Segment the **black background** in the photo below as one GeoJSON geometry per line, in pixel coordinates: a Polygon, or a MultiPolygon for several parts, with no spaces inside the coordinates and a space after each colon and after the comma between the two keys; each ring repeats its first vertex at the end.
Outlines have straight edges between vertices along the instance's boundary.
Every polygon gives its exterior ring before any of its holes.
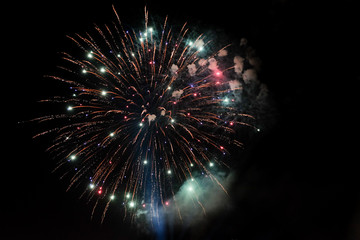
{"type": "Polygon", "coordinates": [[[81,200],[77,192],[66,192],[66,183],[59,180],[59,174],[51,174],[54,164],[45,152],[46,140],[34,141],[30,138],[36,131],[36,125],[18,123],[44,114],[37,101],[52,95],[56,86],[43,76],[52,73],[59,64],[59,51],[70,51],[74,46],[65,36],[92,30],[94,22],[100,25],[116,20],[110,7],[114,3],[123,22],[130,25],[138,24],[138,20],[143,20],[143,8],[146,3],[151,13],[163,17],[168,14],[171,19],[181,23],[186,21],[200,28],[222,29],[231,39],[247,38],[263,61],[261,80],[268,85],[278,110],[277,123],[272,129],[262,134],[262,139],[248,146],[244,166],[239,173],[231,192],[236,207],[234,211],[211,216],[200,226],[169,230],[167,234],[169,239],[350,239],[360,239],[360,215],[357,155],[350,155],[351,142],[357,141],[354,131],[355,125],[349,120],[356,109],[348,108],[351,100],[346,97],[359,79],[357,42],[358,20],[352,1],[326,4],[280,0],[264,1],[187,1],[148,1],[131,1],[127,2],[97,1],[19,2],[7,7],[9,15],[4,22],[3,37],[7,42],[1,46],[6,55],[2,78],[4,98],[2,115],[6,122],[3,128],[4,140],[2,162],[4,207],[2,239],[143,239],[155,237],[143,235],[138,229],[123,222],[122,217],[112,213],[101,226],[98,219],[90,220],[91,207],[81,200]],[[242,186],[246,186],[246,196],[240,194],[242,186]]]}

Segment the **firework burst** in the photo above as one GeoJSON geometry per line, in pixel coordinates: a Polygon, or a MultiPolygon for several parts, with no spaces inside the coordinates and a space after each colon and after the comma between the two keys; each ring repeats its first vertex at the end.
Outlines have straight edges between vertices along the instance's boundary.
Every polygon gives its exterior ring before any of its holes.
{"type": "Polygon", "coordinates": [[[71,95],[54,97],[41,102],[58,102],[64,105],[64,113],[34,119],[39,122],[52,121],[56,123],[54,128],[39,133],[35,137],[51,133],[55,136],[53,143],[48,149],[60,160],[57,168],[67,168],[66,174],[70,176],[69,188],[84,182],[88,185],[82,195],[95,201],[95,207],[101,203],[105,204],[102,220],[109,206],[115,202],[124,206],[125,212],[133,216],[136,208],[148,209],[152,216],[157,216],[159,206],[168,206],[169,200],[176,206],[175,190],[179,183],[194,179],[193,175],[195,171],[203,172],[227,192],[210,170],[215,164],[220,167],[229,167],[219,156],[228,155],[228,146],[232,145],[239,146],[243,145],[235,138],[236,127],[245,125],[251,127],[252,116],[242,113],[235,106],[236,100],[230,95],[241,88],[241,84],[237,84],[226,77],[228,72],[234,72],[234,66],[222,69],[217,65],[226,54],[226,46],[210,53],[206,50],[212,41],[202,34],[194,37],[189,35],[189,29],[186,23],[177,30],[169,26],[167,17],[161,24],[149,24],[146,8],[144,29],[124,29],[114,8],[118,22],[112,26],[95,27],[95,34],[78,34],[69,37],[81,50],[81,57],[76,57],[68,53],[62,53],[64,59],[69,63],[69,67],[61,67],[69,77],[47,76],[53,79],[61,81],[69,85],[71,95]]]}

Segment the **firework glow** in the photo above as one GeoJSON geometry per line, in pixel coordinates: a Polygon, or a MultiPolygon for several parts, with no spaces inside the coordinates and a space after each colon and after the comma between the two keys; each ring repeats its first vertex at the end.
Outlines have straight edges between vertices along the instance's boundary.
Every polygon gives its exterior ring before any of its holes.
{"type": "Polygon", "coordinates": [[[56,169],[64,172],[63,177],[68,177],[70,182],[68,189],[81,189],[81,196],[94,202],[92,213],[98,208],[102,209],[102,222],[110,207],[115,204],[123,206],[125,219],[128,215],[132,220],[141,213],[146,212],[155,220],[170,206],[174,209],[178,218],[182,219],[181,207],[183,199],[175,194],[180,187],[201,210],[206,215],[205,199],[201,196],[201,183],[200,176],[204,176],[226,195],[227,191],[216,173],[217,169],[229,169],[229,147],[242,147],[242,143],[236,136],[239,129],[248,129],[255,132],[260,130],[255,124],[255,117],[238,106],[242,103],[239,96],[243,90],[243,83],[248,83],[256,78],[256,72],[243,69],[244,59],[236,55],[228,65],[228,49],[230,45],[222,46],[214,51],[213,40],[204,34],[195,34],[186,23],[178,27],[169,25],[167,16],[162,22],[151,22],[146,8],[143,28],[139,29],[124,28],[114,7],[113,8],[117,21],[113,25],[95,26],[93,33],[77,34],[67,37],[79,48],[73,53],[61,53],[66,65],[60,67],[63,72],[62,76],[50,75],[46,77],[65,83],[68,88],[68,94],[53,97],[40,102],[60,104],[64,111],[60,113],[41,117],[34,119],[40,123],[51,122],[53,127],[34,135],[35,138],[45,135],[54,136],[52,144],[47,148],[59,161],[56,169]]]}

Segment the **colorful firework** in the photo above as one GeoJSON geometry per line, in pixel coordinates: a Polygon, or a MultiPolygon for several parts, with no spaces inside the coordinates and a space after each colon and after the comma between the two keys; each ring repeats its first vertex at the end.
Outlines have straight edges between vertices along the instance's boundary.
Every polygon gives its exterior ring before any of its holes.
{"type": "MultiPolygon", "coordinates": [[[[126,212],[133,216],[136,208],[147,208],[152,216],[157,216],[159,206],[168,206],[169,202],[177,204],[174,192],[178,183],[193,181],[194,170],[203,172],[226,192],[225,188],[211,172],[213,165],[229,167],[219,156],[227,155],[229,145],[243,146],[235,137],[236,127],[245,126],[254,127],[249,123],[253,117],[240,111],[234,107],[237,101],[231,94],[242,89],[238,81],[227,78],[228,73],[237,71],[237,65],[222,69],[218,64],[227,53],[227,45],[214,52],[206,51],[211,42],[206,36],[190,34],[186,22],[178,31],[168,26],[168,18],[161,24],[149,24],[146,8],[144,29],[124,29],[114,8],[118,22],[111,27],[106,25],[102,28],[95,26],[95,34],[68,36],[81,50],[81,58],[66,53],[62,53],[69,67],[61,67],[69,77],[49,76],[51,78],[68,84],[71,94],[41,101],[63,103],[65,113],[41,117],[34,120],[41,122],[52,120],[56,127],[35,135],[55,134],[54,142],[47,150],[54,152],[56,158],[60,160],[57,168],[68,168],[67,174],[71,175],[69,188],[86,181],[87,186],[81,196],[88,195],[89,199],[95,199],[95,207],[104,202],[103,220],[110,204],[120,198],[126,212]]],[[[192,192],[195,188],[190,186],[188,190],[192,192]]]]}

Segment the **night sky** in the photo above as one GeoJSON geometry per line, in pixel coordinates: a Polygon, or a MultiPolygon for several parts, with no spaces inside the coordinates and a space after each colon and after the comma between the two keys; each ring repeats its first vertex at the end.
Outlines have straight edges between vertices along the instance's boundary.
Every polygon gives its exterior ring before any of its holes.
{"type": "MultiPolygon", "coordinates": [[[[205,221],[195,226],[176,227],[166,230],[167,239],[246,239],[267,240],[284,239],[299,240],[342,239],[353,240],[360,239],[360,207],[359,168],[356,168],[357,155],[350,155],[350,145],[345,143],[359,140],[352,140],[345,133],[351,133],[353,125],[345,119],[354,110],[341,103],[344,81],[349,89],[359,83],[360,77],[358,61],[351,58],[358,55],[355,46],[359,22],[351,1],[342,1],[340,5],[323,6],[284,0],[260,1],[185,1],[148,1],[150,15],[158,15],[161,19],[167,15],[174,22],[182,23],[186,21],[191,26],[224,34],[235,42],[245,37],[256,50],[263,63],[260,80],[268,86],[276,109],[274,116],[276,123],[247,146],[239,157],[242,162],[237,168],[237,177],[229,191],[235,206],[232,210],[209,215],[205,221]]],[[[47,113],[37,101],[52,95],[58,85],[43,76],[54,72],[60,61],[59,52],[77,48],[66,38],[66,34],[92,32],[94,22],[100,25],[110,23],[115,20],[111,6],[113,2],[123,22],[131,26],[142,23],[145,1],[130,1],[124,4],[120,1],[66,1],[47,1],[19,3],[9,7],[11,15],[6,24],[6,38],[11,41],[3,46],[10,54],[6,61],[10,75],[3,74],[4,90],[8,96],[3,101],[6,110],[1,113],[10,123],[3,126],[3,132],[7,132],[4,139],[2,164],[3,182],[2,195],[5,200],[0,239],[156,239],[154,235],[146,235],[137,226],[131,226],[122,220],[122,216],[111,210],[102,225],[99,216],[90,219],[92,206],[86,204],[86,199],[79,199],[79,193],[75,191],[66,192],[67,182],[59,180],[60,173],[51,173],[55,165],[45,150],[48,143],[46,139],[32,140],[32,136],[37,132],[36,124],[18,123],[47,113]]]]}

